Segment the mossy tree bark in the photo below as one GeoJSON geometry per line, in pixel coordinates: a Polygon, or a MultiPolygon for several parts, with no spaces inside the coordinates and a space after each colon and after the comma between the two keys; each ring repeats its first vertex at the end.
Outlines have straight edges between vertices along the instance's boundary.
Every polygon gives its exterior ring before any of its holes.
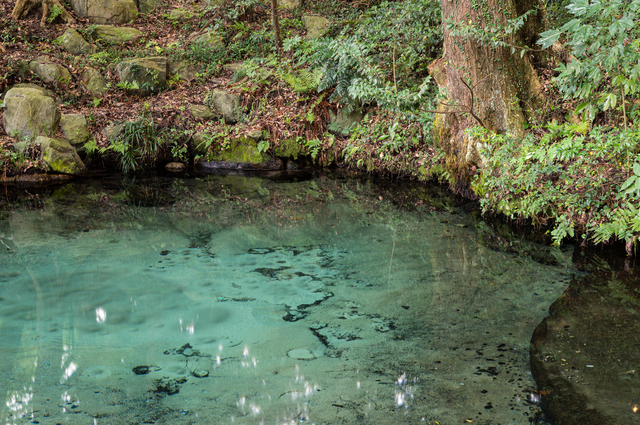
{"type": "Polygon", "coordinates": [[[278,5],[277,0],[271,0],[271,14],[272,22],[274,30],[274,37],[278,53],[280,53],[282,49],[282,42],[280,34],[280,30],[278,12],[278,5]]]}
{"type": "Polygon", "coordinates": [[[545,26],[544,7],[539,0],[442,0],[444,40],[444,56],[429,65],[430,72],[447,100],[437,108],[443,113],[435,115],[434,136],[446,153],[448,169],[459,183],[467,182],[474,167],[482,165],[479,142],[467,135],[465,130],[471,127],[481,125],[491,131],[502,134],[507,133],[517,136],[523,135],[526,124],[533,122],[539,103],[538,95],[541,86],[531,62],[538,59],[528,51],[521,55],[521,49],[515,49],[514,53],[510,47],[492,47],[474,38],[464,38],[451,31],[456,27],[469,26],[484,28],[498,24],[502,25],[532,9],[538,9],[537,14],[529,16],[523,27],[505,41],[511,45],[534,47],[537,36],[545,26]]]}
{"type": "Polygon", "coordinates": [[[75,19],[69,14],[59,0],[17,0],[14,6],[11,16],[15,21],[25,17],[32,9],[40,7],[42,11],[42,17],[40,23],[40,27],[45,27],[50,13],[55,6],[59,14],[59,18],[68,23],[76,23],[75,19]]]}

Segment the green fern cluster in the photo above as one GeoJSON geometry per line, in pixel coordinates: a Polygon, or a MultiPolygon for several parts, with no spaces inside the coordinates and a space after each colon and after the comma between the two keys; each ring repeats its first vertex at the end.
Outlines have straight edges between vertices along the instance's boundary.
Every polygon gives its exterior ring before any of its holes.
{"type": "Polygon", "coordinates": [[[320,82],[322,79],[323,75],[322,71],[318,69],[312,70],[302,68],[295,70],[282,72],[280,76],[296,93],[303,94],[317,92],[319,87],[320,82]]]}

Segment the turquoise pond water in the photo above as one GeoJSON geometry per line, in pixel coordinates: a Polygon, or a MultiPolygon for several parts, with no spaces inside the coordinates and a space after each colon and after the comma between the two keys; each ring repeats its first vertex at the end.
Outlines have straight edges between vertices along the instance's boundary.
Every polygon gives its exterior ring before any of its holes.
{"type": "MultiPolygon", "coordinates": [[[[331,173],[282,179],[271,176],[246,177],[235,175],[180,179],[161,177],[124,181],[87,180],[61,186],[0,214],[0,388],[5,402],[0,405],[0,421],[7,424],[441,424],[530,424],[540,406],[530,400],[535,388],[529,369],[528,346],[534,327],[546,316],[549,305],[562,293],[573,273],[571,252],[553,251],[554,266],[484,246],[489,227],[429,187],[377,184],[365,178],[331,173]]],[[[24,190],[23,200],[34,194],[24,190]]]]}

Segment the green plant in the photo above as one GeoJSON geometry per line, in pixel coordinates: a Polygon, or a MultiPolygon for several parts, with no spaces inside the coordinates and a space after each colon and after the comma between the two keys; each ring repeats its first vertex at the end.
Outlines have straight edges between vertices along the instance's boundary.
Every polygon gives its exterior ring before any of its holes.
{"type": "Polygon", "coordinates": [[[640,90],[640,29],[636,24],[640,16],[640,0],[603,0],[599,1],[575,0],[567,6],[574,18],[559,28],[542,33],[538,42],[543,48],[548,48],[562,36],[566,36],[574,57],[567,65],[561,64],[557,69],[559,74],[555,81],[559,89],[566,97],[582,101],[576,109],[576,113],[582,113],[584,118],[593,120],[598,110],[615,110],[619,104],[625,128],[629,117],[627,111],[631,98],[636,98],[640,90]]]}
{"type": "Polygon", "coordinates": [[[47,16],[47,21],[51,24],[59,17],[63,15],[64,11],[62,7],[57,4],[53,4],[48,17],[47,16]]]}

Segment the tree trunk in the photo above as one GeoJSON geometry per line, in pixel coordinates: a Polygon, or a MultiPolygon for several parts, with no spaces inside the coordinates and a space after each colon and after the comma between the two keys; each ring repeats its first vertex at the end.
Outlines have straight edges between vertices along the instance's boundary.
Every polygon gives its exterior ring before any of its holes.
{"type": "Polygon", "coordinates": [[[281,40],[279,23],[278,14],[278,7],[277,0],[271,0],[271,14],[272,22],[274,30],[274,37],[278,53],[280,53],[282,49],[282,40],[281,40]]]}
{"type": "Polygon", "coordinates": [[[479,125],[499,134],[509,133],[517,137],[522,136],[526,125],[534,120],[539,101],[538,96],[541,87],[532,63],[533,56],[528,51],[521,57],[521,48],[512,53],[510,47],[492,47],[472,38],[454,37],[451,33],[453,23],[459,26],[473,26],[484,28],[498,24],[506,25],[508,19],[514,19],[531,9],[538,8],[537,14],[529,17],[520,31],[505,41],[511,45],[535,47],[535,41],[545,22],[544,9],[539,0],[442,0],[444,40],[444,56],[430,64],[429,69],[439,88],[449,98],[437,109],[443,113],[435,115],[434,135],[437,142],[445,150],[448,170],[459,183],[468,182],[474,166],[482,166],[481,149],[480,143],[465,133],[466,129],[479,125]]]}
{"type": "Polygon", "coordinates": [[[46,27],[47,19],[54,6],[57,6],[60,13],[59,17],[66,23],[76,23],[75,19],[69,14],[59,0],[17,0],[12,12],[11,16],[14,20],[18,20],[27,16],[30,11],[34,8],[40,6],[42,10],[42,16],[40,24],[41,27],[46,27]]]}

